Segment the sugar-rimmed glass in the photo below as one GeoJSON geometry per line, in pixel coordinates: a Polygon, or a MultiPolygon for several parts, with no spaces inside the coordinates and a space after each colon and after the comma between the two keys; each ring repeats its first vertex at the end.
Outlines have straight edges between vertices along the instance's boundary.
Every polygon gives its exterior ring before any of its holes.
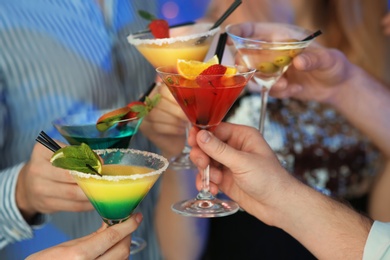
{"type": "MultiPolygon", "coordinates": [[[[103,160],[102,176],[74,171],[69,172],[75,179],[77,183],[86,195],[99,214],[107,225],[111,226],[125,221],[129,218],[160,176],[167,168],[169,163],[165,158],[157,154],[149,152],[131,149],[103,149],[99,150],[94,150],[103,160]]],[[[137,238],[132,238],[131,249],[131,254],[134,254],[145,248],[146,243],[143,239],[137,238]]]]}
{"type": "MultiPolygon", "coordinates": [[[[170,29],[170,38],[159,39],[155,39],[153,35],[149,32],[138,34],[132,34],[128,36],[128,42],[136,47],[139,52],[156,68],[162,66],[172,66],[176,65],[178,59],[202,61],[204,60],[212,44],[215,37],[220,32],[220,27],[210,30],[210,28],[214,25],[210,23],[197,23],[192,25],[182,26],[170,29]]],[[[189,153],[190,149],[187,143],[187,134],[189,127],[186,128],[186,142],[184,147],[180,154],[174,157],[170,161],[170,168],[177,170],[190,169],[195,167],[189,158],[189,153]]]]}
{"type": "MultiPolygon", "coordinates": [[[[169,89],[194,127],[211,131],[220,123],[228,111],[240,94],[247,83],[252,77],[255,71],[241,67],[237,67],[237,73],[233,75],[208,75],[202,80],[192,77],[195,75],[182,75],[176,72],[176,67],[169,66],[157,68],[157,72],[169,89]]],[[[187,200],[176,203],[172,206],[173,211],[184,216],[203,217],[219,217],[234,214],[239,208],[238,204],[230,200],[221,200],[213,196],[209,189],[209,165],[203,171],[203,178],[202,189],[194,199],[187,200]]]]}

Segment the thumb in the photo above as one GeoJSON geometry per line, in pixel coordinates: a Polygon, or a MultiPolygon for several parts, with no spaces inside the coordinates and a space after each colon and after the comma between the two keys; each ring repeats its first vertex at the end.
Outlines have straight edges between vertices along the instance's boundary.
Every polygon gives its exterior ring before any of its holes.
{"type": "Polygon", "coordinates": [[[323,65],[323,64],[316,53],[307,51],[302,53],[296,57],[294,58],[293,63],[295,68],[302,71],[309,71],[317,69],[321,66],[323,65]]]}
{"type": "Polygon", "coordinates": [[[210,132],[205,130],[201,130],[197,135],[197,141],[198,145],[208,156],[222,164],[230,168],[236,164],[232,163],[238,159],[239,151],[238,151],[220,140],[216,137],[210,132]]]}
{"type": "Polygon", "coordinates": [[[311,48],[306,50],[302,53],[295,57],[293,61],[294,67],[299,70],[306,71],[318,70],[322,71],[331,70],[343,64],[342,60],[344,60],[346,56],[339,51],[335,49],[315,48],[311,48]]]}

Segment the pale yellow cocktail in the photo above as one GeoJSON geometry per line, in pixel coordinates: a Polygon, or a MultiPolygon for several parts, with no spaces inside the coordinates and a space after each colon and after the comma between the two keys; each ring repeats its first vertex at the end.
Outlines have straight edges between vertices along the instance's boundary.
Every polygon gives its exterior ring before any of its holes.
{"type": "Polygon", "coordinates": [[[156,68],[162,66],[175,65],[178,59],[203,61],[207,54],[213,41],[214,37],[219,31],[219,27],[212,30],[209,30],[213,24],[205,23],[196,24],[172,29],[170,31],[171,38],[155,39],[152,34],[148,33],[143,34],[129,35],[128,38],[129,43],[135,46],[140,53],[156,68]]]}

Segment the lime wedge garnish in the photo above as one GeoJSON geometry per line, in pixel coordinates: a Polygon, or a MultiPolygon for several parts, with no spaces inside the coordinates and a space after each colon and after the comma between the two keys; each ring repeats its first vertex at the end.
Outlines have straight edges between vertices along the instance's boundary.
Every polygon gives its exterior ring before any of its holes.
{"type": "Polygon", "coordinates": [[[89,146],[84,143],[80,145],[73,145],[64,147],[60,149],[54,153],[50,160],[53,166],[65,169],[78,171],[81,172],[95,174],[100,174],[102,169],[102,165],[99,156],[95,153],[92,150],[89,146]]]}

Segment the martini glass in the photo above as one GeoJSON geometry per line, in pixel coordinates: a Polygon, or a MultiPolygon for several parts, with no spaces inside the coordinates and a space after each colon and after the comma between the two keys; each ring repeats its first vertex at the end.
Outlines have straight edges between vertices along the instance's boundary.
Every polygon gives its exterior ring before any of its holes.
{"type": "Polygon", "coordinates": [[[136,134],[143,119],[137,119],[129,121],[128,120],[120,121],[115,125],[107,130],[108,131],[101,132],[97,130],[96,125],[97,120],[104,114],[112,110],[98,110],[96,111],[89,111],[63,117],[57,119],[52,122],[55,127],[66,140],[72,145],[77,145],[83,142],[89,145],[93,149],[122,148],[128,148],[133,135],[136,134]]]}
{"type": "MultiPolygon", "coordinates": [[[[99,150],[93,150],[103,159],[102,176],[74,171],[69,171],[97,211],[107,225],[111,226],[122,222],[128,219],[147,194],[159,177],[165,171],[168,166],[168,161],[162,156],[149,152],[130,149],[103,149],[99,150]]],[[[134,254],[145,248],[146,244],[144,240],[137,238],[132,238],[131,249],[131,254],[134,254]]]]}
{"type": "MultiPolygon", "coordinates": [[[[237,67],[237,73],[233,75],[208,75],[205,81],[198,78],[192,79],[194,75],[182,75],[177,73],[175,67],[161,67],[156,70],[165,84],[166,84],[180,106],[188,118],[192,125],[200,129],[205,129],[212,131],[222,120],[247,83],[252,77],[255,71],[244,67],[237,67]]],[[[235,213],[240,208],[235,202],[228,200],[221,200],[213,196],[209,190],[209,165],[203,171],[203,178],[202,189],[194,199],[182,201],[172,205],[173,211],[186,216],[203,217],[217,217],[226,216],[235,213]]]]}
{"type": "MultiPolygon", "coordinates": [[[[105,131],[101,132],[97,130],[96,125],[97,120],[103,115],[113,110],[97,110],[93,111],[87,111],[62,117],[55,120],[52,123],[64,138],[72,145],[80,145],[82,142],[88,144],[93,149],[125,148],[129,148],[131,139],[137,132],[142,119],[117,121],[118,123],[105,131]]],[[[141,247],[140,245],[146,245],[146,243],[143,239],[132,236],[131,247],[131,254],[134,254],[146,246],[141,247]]]]}
{"type": "MultiPolygon", "coordinates": [[[[210,28],[214,25],[210,23],[197,23],[192,25],[182,26],[170,29],[170,38],[159,39],[155,39],[153,35],[149,32],[139,34],[139,33],[129,35],[127,38],[130,44],[134,45],[141,54],[156,68],[162,66],[172,66],[176,65],[178,59],[192,60],[199,61],[204,61],[215,36],[219,33],[220,27],[210,30],[210,28]]],[[[187,142],[180,154],[171,159],[170,163],[170,167],[175,170],[179,170],[195,168],[189,157],[189,153],[190,149],[187,142]]],[[[189,127],[186,130],[186,136],[188,131],[189,127]]]]}
{"type": "Polygon", "coordinates": [[[228,25],[225,30],[232,40],[239,57],[247,67],[257,69],[253,79],[260,88],[261,96],[260,118],[259,125],[259,130],[263,135],[264,129],[264,125],[266,114],[268,95],[271,88],[282,75],[286,72],[290,65],[293,58],[301,52],[311,43],[313,38],[306,40],[301,40],[314,33],[310,31],[297,26],[279,23],[264,23],[249,22],[245,23],[228,25]]]}

